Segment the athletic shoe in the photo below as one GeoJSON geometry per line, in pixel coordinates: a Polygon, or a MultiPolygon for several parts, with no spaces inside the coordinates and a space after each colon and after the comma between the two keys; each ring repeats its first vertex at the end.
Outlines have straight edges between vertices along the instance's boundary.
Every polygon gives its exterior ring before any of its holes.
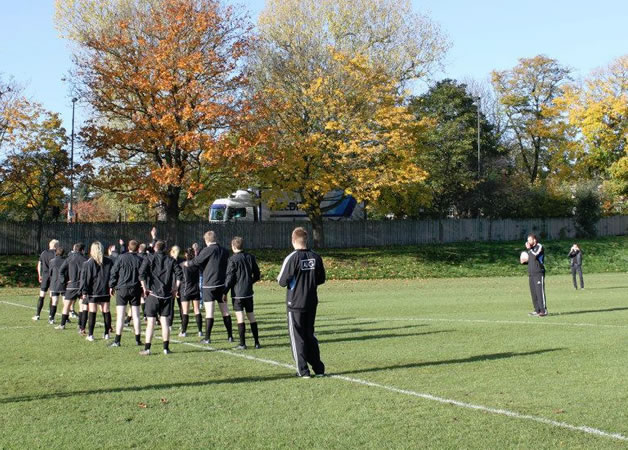
{"type": "Polygon", "coordinates": [[[70,312],[70,317],[72,318],[76,318],[78,317],[76,313],[73,311],[70,312]]]}
{"type": "Polygon", "coordinates": [[[319,378],[325,377],[327,375],[324,373],[316,373],[314,376],[314,377],[319,378]]]}
{"type": "Polygon", "coordinates": [[[538,313],[538,315],[539,317],[543,317],[548,315],[547,311],[545,311],[538,313]]]}
{"type": "Polygon", "coordinates": [[[247,346],[245,345],[239,345],[233,348],[236,350],[246,350],[247,348],[247,346]]]}
{"type": "Polygon", "coordinates": [[[86,340],[92,342],[94,341],[94,337],[90,335],[91,336],[87,336],[86,340]]]}
{"type": "Polygon", "coordinates": [[[172,351],[168,349],[164,349],[163,352],[164,355],[168,355],[172,353],[172,351]]]}
{"type": "Polygon", "coordinates": [[[53,319],[49,319],[48,322],[49,325],[53,325],[54,324],[54,320],[53,319]]]}
{"type": "Polygon", "coordinates": [[[63,330],[65,329],[65,325],[59,325],[54,328],[58,330],[63,330]]]}
{"type": "Polygon", "coordinates": [[[36,321],[40,320],[40,316],[38,315],[36,315],[32,317],[33,322],[34,321],[36,321]]]}
{"type": "Polygon", "coordinates": [[[151,350],[150,349],[146,349],[141,351],[140,350],[139,355],[143,356],[147,356],[151,354],[151,350]]]}
{"type": "Polygon", "coordinates": [[[105,333],[103,337],[105,340],[109,340],[110,338],[109,334],[107,333],[105,333]]]}
{"type": "Polygon", "coordinates": [[[119,347],[122,345],[118,342],[114,342],[111,344],[107,346],[111,348],[117,347],[119,347]]]}
{"type": "Polygon", "coordinates": [[[136,346],[142,346],[144,345],[141,341],[139,342],[136,341],[136,346]]]}
{"type": "Polygon", "coordinates": [[[538,316],[539,314],[535,311],[528,313],[529,316],[538,316]]]}
{"type": "Polygon", "coordinates": [[[228,337],[228,342],[232,343],[233,341],[234,343],[234,338],[231,336],[228,337]]]}
{"type": "Polygon", "coordinates": [[[202,344],[210,344],[211,342],[211,340],[209,339],[204,339],[199,342],[202,344]]]}
{"type": "Polygon", "coordinates": [[[262,346],[258,343],[256,343],[254,347],[256,349],[260,349],[261,347],[262,346]]]}
{"type": "Polygon", "coordinates": [[[86,336],[86,331],[84,330],[79,329],[78,332],[79,335],[82,336],[86,336]]]}
{"type": "Polygon", "coordinates": [[[294,375],[297,375],[295,376],[303,379],[310,379],[311,377],[311,375],[309,373],[304,375],[299,375],[298,373],[294,375]]]}
{"type": "Polygon", "coordinates": [[[178,335],[178,337],[182,337],[183,338],[187,337],[187,333],[183,332],[180,332],[178,335]]]}
{"type": "Polygon", "coordinates": [[[203,337],[204,335],[204,333],[202,332],[198,332],[198,337],[203,337]]]}

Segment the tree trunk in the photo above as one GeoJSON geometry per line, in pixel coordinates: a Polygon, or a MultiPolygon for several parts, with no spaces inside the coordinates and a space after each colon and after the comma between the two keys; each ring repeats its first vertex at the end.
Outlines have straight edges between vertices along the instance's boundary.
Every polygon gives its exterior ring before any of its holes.
{"type": "Polygon", "coordinates": [[[312,226],[313,236],[313,248],[324,248],[324,237],[323,218],[322,213],[319,211],[309,214],[309,218],[311,222],[312,226]]]}
{"type": "Polygon", "coordinates": [[[168,189],[168,194],[165,207],[166,219],[166,231],[164,237],[167,247],[175,245],[185,246],[185,243],[177,243],[177,228],[179,220],[179,216],[180,212],[179,203],[180,188],[176,187],[172,187],[168,189]]]}
{"type": "Polygon", "coordinates": [[[40,254],[43,250],[48,248],[46,244],[42,246],[41,238],[42,240],[43,228],[43,221],[42,219],[38,219],[37,226],[37,240],[39,252],[40,254]]]}

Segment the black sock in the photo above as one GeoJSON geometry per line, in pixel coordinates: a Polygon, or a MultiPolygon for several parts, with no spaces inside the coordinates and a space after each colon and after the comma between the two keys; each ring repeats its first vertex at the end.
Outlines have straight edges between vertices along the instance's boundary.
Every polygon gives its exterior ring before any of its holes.
{"type": "Polygon", "coordinates": [[[151,348],[151,343],[145,343],[145,350],[150,350],[151,348]]]}
{"type": "Polygon", "coordinates": [[[214,322],[214,319],[212,318],[207,318],[206,321],[206,333],[205,335],[206,339],[210,339],[210,337],[212,330],[214,322]]]}
{"type": "Polygon", "coordinates": [[[41,311],[43,307],[44,299],[44,297],[40,297],[38,298],[37,307],[37,311],[36,315],[39,316],[40,316],[41,311]]]}
{"type": "Polygon", "coordinates": [[[57,305],[54,305],[50,307],[50,320],[54,320],[55,314],[56,316],[57,305]]]}
{"type": "Polygon", "coordinates": [[[238,328],[239,338],[241,347],[245,345],[245,323],[243,322],[237,324],[238,328]]]}
{"type": "Polygon", "coordinates": [[[179,297],[177,297],[177,302],[179,310],[180,319],[181,323],[183,319],[183,314],[181,304],[181,298],[179,297]]]}
{"type": "Polygon", "coordinates": [[[145,310],[145,303],[142,303],[141,306],[142,313],[144,317],[146,317],[145,310]]]}
{"type": "Polygon", "coordinates": [[[107,312],[106,314],[105,312],[105,320],[106,334],[108,334],[110,332],[112,323],[112,317],[111,312],[107,312]]]}
{"type": "Polygon", "coordinates": [[[81,330],[85,330],[86,326],[87,319],[88,315],[88,311],[80,311],[79,316],[79,327],[81,330]]]}
{"type": "Polygon", "coordinates": [[[255,344],[259,344],[258,328],[257,323],[258,322],[251,322],[250,325],[251,330],[255,343],[255,344]]]}
{"type": "Polygon", "coordinates": [[[203,323],[201,314],[196,314],[195,317],[198,329],[199,332],[202,333],[202,325],[203,323]]]}
{"type": "Polygon", "coordinates": [[[164,350],[169,350],[169,341],[163,341],[163,346],[164,350]]]}
{"type": "Polygon", "coordinates": [[[89,336],[93,336],[93,334],[95,326],[97,313],[95,312],[89,312],[88,315],[88,323],[89,329],[88,334],[89,336]]]}
{"type": "Polygon", "coordinates": [[[114,342],[119,344],[121,341],[121,335],[117,334],[116,333],[114,342]]]}
{"type": "Polygon", "coordinates": [[[137,343],[140,344],[141,342],[141,334],[136,334],[135,337],[137,343]]]}
{"type": "Polygon", "coordinates": [[[228,335],[228,337],[232,338],[233,336],[232,324],[232,320],[230,315],[226,316],[223,316],[223,321],[225,325],[228,335]]]}
{"type": "Polygon", "coordinates": [[[182,326],[181,327],[182,333],[186,333],[189,320],[189,314],[184,314],[183,313],[181,322],[182,326]]]}
{"type": "Polygon", "coordinates": [[[69,317],[69,314],[62,314],[61,319],[61,326],[64,327],[69,317]]]}

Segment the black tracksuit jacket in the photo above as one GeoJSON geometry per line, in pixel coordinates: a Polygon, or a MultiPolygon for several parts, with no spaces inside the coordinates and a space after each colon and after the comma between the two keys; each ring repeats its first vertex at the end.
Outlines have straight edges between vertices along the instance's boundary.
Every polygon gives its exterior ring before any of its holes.
{"type": "Polygon", "coordinates": [[[88,259],[81,253],[72,251],[61,267],[61,273],[66,283],[66,290],[78,290],[81,286],[80,282],[83,265],[88,259]]]}
{"type": "Polygon", "coordinates": [[[182,280],[182,273],[181,268],[175,259],[166,254],[162,251],[158,251],[145,257],[140,268],[139,275],[139,279],[145,282],[150,294],[158,298],[171,298],[173,290],[176,288],[176,280],[182,280]]]}
{"type": "Polygon", "coordinates": [[[60,256],[56,256],[49,262],[50,278],[51,282],[50,287],[50,292],[58,293],[65,292],[66,288],[65,280],[61,271],[61,269],[66,259],[60,256]]]}
{"type": "Polygon", "coordinates": [[[110,292],[109,283],[111,270],[113,266],[111,259],[107,257],[103,257],[102,265],[98,265],[95,260],[91,258],[86,261],[83,266],[83,275],[81,279],[81,294],[91,297],[110,297],[110,292]]]}
{"type": "Polygon", "coordinates": [[[143,260],[136,252],[130,252],[119,255],[114,262],[110,278],[110,287],[117,289],[140,289],[141,287],[139,276],[139,273],[143,260]]]}
{"type": "Polygon", "coordinates": [[[50,269],[49,265],[51,260],[56,256],[56,250],[52,249],[48,249],[43,251],[40,255],[39,259],[40,263],[40,275],[42,279],[47,279],[50,275],[50,269]]]}
{"type": "Polygon", "coordinates": [[[529,276],[536,275],[540,275],[545,273],[544,258],[544,250],[543,246],[539,242],[532,248],[527,250],[528,256],[528,272],[529,276]]]}
{"type": "Polygon", "coordinates": [[[240,299],[253,297],[253,284],[260,280],[260,270],[254,256],[245,252],[241,252],[235,254],[229,258],[226,275],[225,286],[225,294],[230,290],[232,299],[240,299]]]}
{"type": "Polygon", "coordinates": [[[191,261],[187,264],[197,266],[202,270],[203,282],[203,288],[208,288],[212,289],[224,287],[229,254],[226,249],[218,244],[211,244],[206,247],[191,261]]]}
{"type": "Polygon", "coordinates": [[[277,280],[282,287],[287,287],[286,304],[288,310],[301,311],[307,311],[314,310],[318,303],[317,286],[325,282],[325,271],[321,257],[316,253],[308,249],[303,250],[296,250],[286,257],[277,280]]]}
{"type": "Polygon", "coordinates": [[[179,264],[182,271],[183,280],[180,287],[180,297],[187,299],[196,300],[200,300],[200,291],[199,287],[200,273],[198,266],[193,266],[185,267],[183,263],[179,264]]]}

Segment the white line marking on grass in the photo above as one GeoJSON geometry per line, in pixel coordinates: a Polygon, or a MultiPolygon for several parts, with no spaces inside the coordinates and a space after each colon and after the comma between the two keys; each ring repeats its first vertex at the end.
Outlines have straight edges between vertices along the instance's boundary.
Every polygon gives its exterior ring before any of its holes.
{"type": "MultiPolygon", "coordinates": [[[[578,431],[597,436],[614,439],[622,441],[628,441],[628,437],[618,433],[613,433],[587,426],[577,426],[541,417],[523,414],[508,410],[493,408],[436,396],[429,394],[403,389],[355,378],[332,374],[327,377],[365,386],[377,388],[391,392],[460,407],[523,420],[527,420],[573,431],[578,431]]],[[[295,366],[293,365],[269,359],[255,357],[242,353],[238,353],[226,350],[217,349],[213,347],[190,343],[177,340],[171,340],[171,342],[218,353],[224,354],[291,370],[296,371],[295,366]]],[[[14,306],[23,307],[31,309],[36,309],[25,305],[12,303],[4,301],[0,301],[2,303],[14,306]]]]}
{"type": "MultiPolygon", "coordinates": [[[[624,441],[628,441],[628,437],[618,433],[612,433],[586,426],[576,426],[564,422],[560,422],[545,418],[518,413],[513,411],[488,407],[459,401],[436,396],[429,394],[403,389],[355,378],[332,374],[327,377],[353,383],[376,388],[404,395],[416,397],[445,404],[448,404],[468,409],[476,410],[523,420],[528,420],[552,426],[618,440],[624,441]]],[[[260,358],[241,353],[237,353],[226,350],[222,350],[207,346],[179,341],[170,340],[173,342],[193,347],[259,362],[289,369],[295,371],[295,366],[273,360],[260,358]]]]}
{"type": "Polygon", "coordinates": [[[0,301],[0,303],[13,306],[25,308],[30,309],[37,309],[31,306],[15,303],[4,301],[0,301]]]}
{"type": "Polygon", "coordinates": [[[628,325],[599,324],[587,323],[550,322],[540,318],[532,318],[528,321],[491,320],[485,319],[455,319],[441,318],[393,317],[368,318],[334,319],[326,317],[321,317],[316,320],[331,321],[337,320],[344,321],[354,321],[358,322],[363,321],[391,322],[396,321],[405,321],[410,322],[414,321],[437,322],[459,322],[466,323],[511,324],[535,325],[552,326],[550,325],[561,326],[588,327],[625,328],[628,328],[628,325]]]}
{"type": "Polygon", "coordinates": [[[33,325],[31,326],[0,326],[0,330],[7,330],[20,329],[24,329],[35,328],[37,327],[33,325]]]}

